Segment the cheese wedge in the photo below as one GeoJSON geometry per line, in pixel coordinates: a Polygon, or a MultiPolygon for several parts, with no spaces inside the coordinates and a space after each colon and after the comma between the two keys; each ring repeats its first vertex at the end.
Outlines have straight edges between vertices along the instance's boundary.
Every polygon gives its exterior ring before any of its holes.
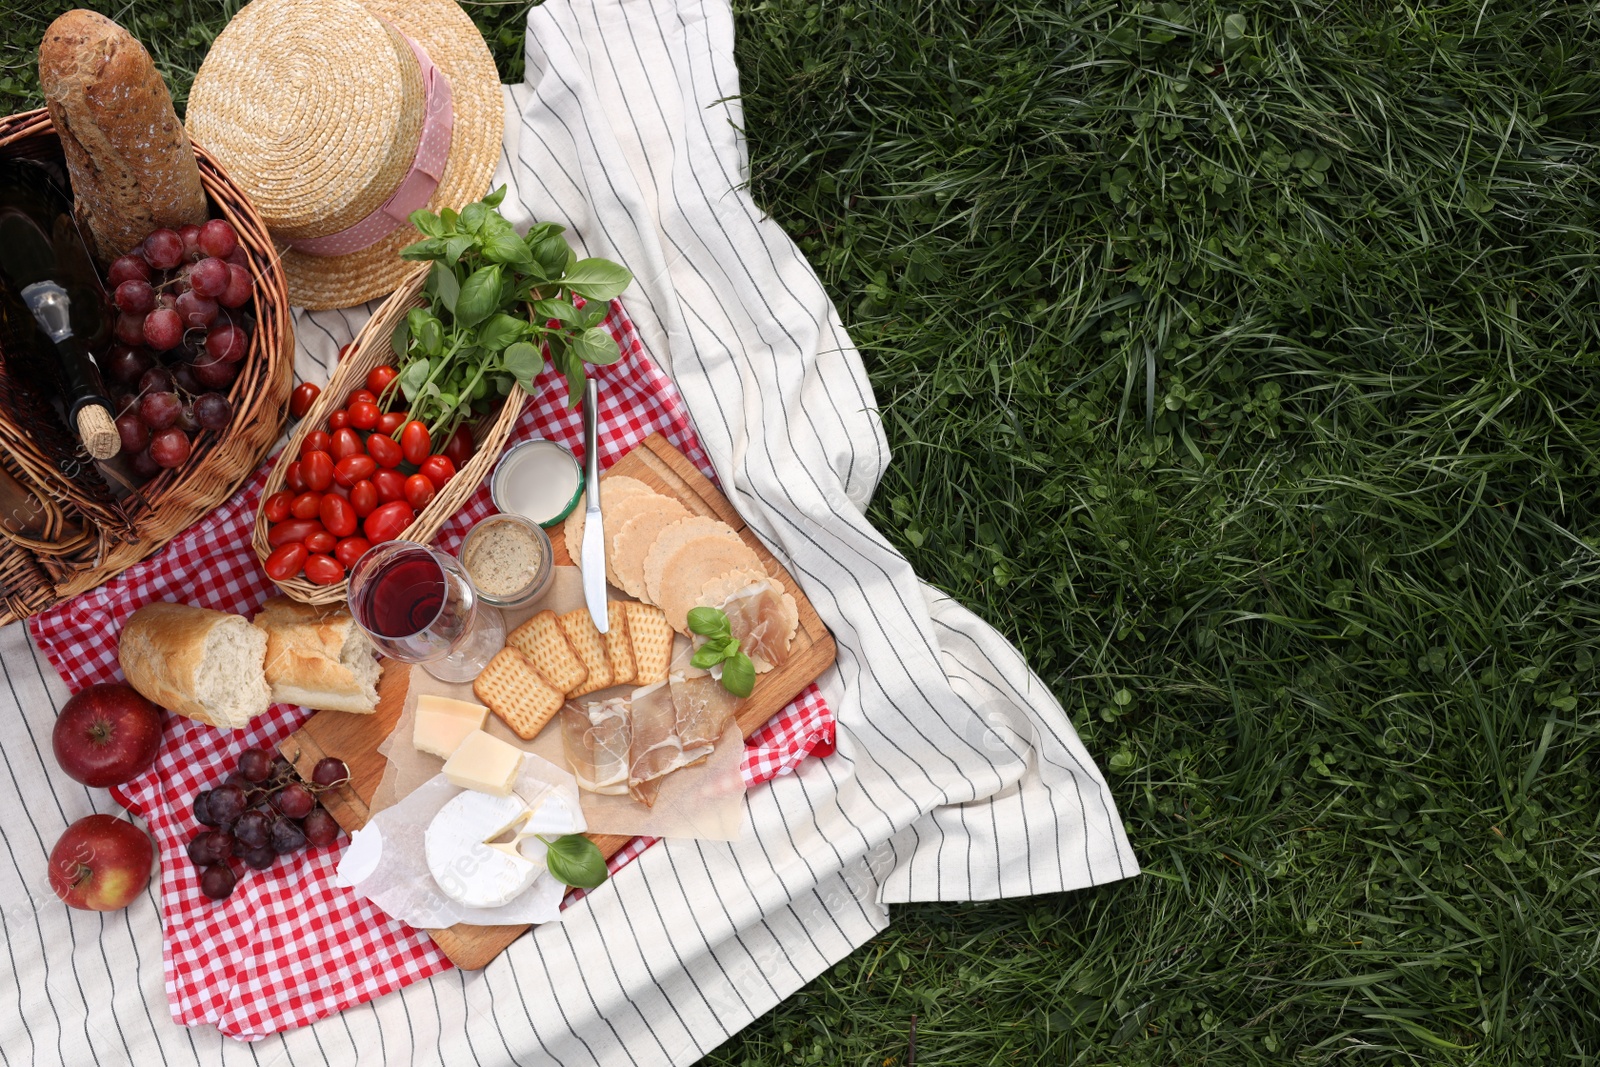
{"type": "Polygon", "coordinates": [[[444,764],[443,773],[450,782],[459,787],[501,797],[511,794],[521,766],[523,751],[479,729],[468,734],[444,764]]]}
{"type": "Polygon", "coordinates": [[[483,728],[487,720],[488,708],[479,704],[428,694],[419,696],[415,713],[413,744],[416,750],[448,760],[467,736],[483,728]]]}
{"type": "Polygon", "coordinates": [[[429,870],[441,890],[453,900],[471,907],[497,907],[505,904],[527,889],[543,870],[543,864],[526,858],[519,850],[531,812],[526,801],[515,795],[499,797],[469,790],[447,802],[434,817],[425,834],[425,852],[429,870]]]}

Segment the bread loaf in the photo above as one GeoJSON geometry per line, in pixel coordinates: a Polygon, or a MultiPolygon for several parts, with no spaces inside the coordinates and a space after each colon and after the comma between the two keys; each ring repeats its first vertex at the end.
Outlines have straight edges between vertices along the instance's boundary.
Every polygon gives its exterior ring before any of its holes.
{"type": "Polygon", "coordinates": [[[39,77],[46,104],[61,141],[75,198],[75,211],[91,237],[102,264],[135,248],[153,229],[205,223],[209,211],[194,154],[165,85],[145,48],[117,23],[93,11],[72,10],[56,19],[47,29],[39,49],[39,77]]]}
{"type": "Polygon", "coordinates": [[[152,702],[184,716],[222,728],[243,727],[270,707],[270,693],[262,671],[267,635],[240,616],[181,604],[160,602],[141,607],[127,620],[119,641],[119,659],[125,677],[133,688],[152,702]]]}
{"type": "Polygon", "coordinates": [[[377,704],[376,684],[380,673],[374,646],[354,622],[348,611],[302,604],[281,596],[267,600],[252,622],[266,637],[264,668],[273,703],[292,703],[316,709],[372,714],[377,704]]]}

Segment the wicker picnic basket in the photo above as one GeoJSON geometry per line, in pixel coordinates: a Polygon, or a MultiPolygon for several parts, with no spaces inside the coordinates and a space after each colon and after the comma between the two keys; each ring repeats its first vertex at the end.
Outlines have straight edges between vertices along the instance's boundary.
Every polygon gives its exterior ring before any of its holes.
{"type": "MultiPolygon", "coordinates": [[[[285,285],[270,238],[252,205],[211,156],[195,144],[202,182],[216,216],[230,221],[251,263],[256,292],[248,310],[255,323],[240,375],[226,393],[236,415],[225,432],[199,434],[189,461],[148,480],[137,493],[116,499],[84,457],[63,454],[58,439],[38,428],[53,425],[54,415],[40,408],[39,400],[0,381],[0,466],[23,490],[22,504],[31,512],[27,533],[0,526],[0,624],[18,620],[101,584],[163,547],[169,540],[230,497],[241,482],[257,468],[282,429],[292,377],[293,333],[285,285]]],[[[59,140],[47,112],[42,109],[0,118],[0,156],[61,164],[59,140]]]]}
{"type": "MultiPolygon", "coordinates": [[[[344,353],[331,380],[295,430],[271,472],[261,495],[262,502],[283,488],[289,463],[298,458],[304,438],[315,429],[325,428],[328,415],[342,406],[350,391],[361,388],[370,369],[395,361],[390,337],[408,311],[425,303],[422,293],[429,266],[424,262],[375,312],[344,353]]],[[[443,525],[469,499],[494,466],[523,409],[528,394],[514,384],[494,416],[479,418],[474,428],[475,452],[469,461],[399,535],[400,539],[429,544],[443,525]]],[[[302,576],[275,583],[284,594],[298,601],[315,605],[342,604],[347,598],[347,581],[317,586],[302,576]]],[[[267,539],[270,523],[258,504],[253,546],[263,564],[272,551],[267,539]]]]}

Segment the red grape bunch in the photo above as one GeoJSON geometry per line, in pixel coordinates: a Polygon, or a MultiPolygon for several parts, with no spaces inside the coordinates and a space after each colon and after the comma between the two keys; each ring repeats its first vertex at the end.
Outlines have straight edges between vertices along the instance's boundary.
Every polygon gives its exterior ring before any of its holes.
{"type": "Polygon", "coordinates": [[[102,370],[111,384],[122,447],[135,474],[144,479],[184,463],[190,456],[195,435],[205,430],[220,432],[230,424],[234,410],[225,393],[237,376],[249,345],[250,322],[247,309],[255,292],[245,253],[230,222],[214,218],[204,224],[155,230],[135,249],[111,262],[106,281],[117,313],[114,344],[102,358],[102,370]]]}
{"type": "Polygon", "coordinates": [[[193,800],[193,816],[204,828],[186,846],[190,860],[201,869],[201,891],[213,901],[230,897],[238,878],[231,860],[236,859],[256,870],[268,870],[280,856],[333,844],[341,831],[331,814],[317,802],[319,793],[350,780],[345,762],[329,756],[315,764],[310,783],[299,779],[289,761],[253,747],[240,753],[235,768],[222,785],[198,793],[193,800]]]}

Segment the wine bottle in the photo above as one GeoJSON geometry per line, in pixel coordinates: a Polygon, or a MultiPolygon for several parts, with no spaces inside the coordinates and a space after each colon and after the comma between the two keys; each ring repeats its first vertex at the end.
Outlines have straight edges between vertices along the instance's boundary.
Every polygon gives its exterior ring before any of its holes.
{"type": "Polygon", "coordinates": [[[17,357],[37,359],[42,373],[34,380],[53,385],[66,421],[91,456],[102,461],[116,455],[120,448],[110,400],[106,397],[97,367],[88,348],[106,339],[106,300],[88,248],[73,218],[71,200],[42,165],[23,160],[0,161],[0,339],[9,368],[15,373],[17,357]]]}

